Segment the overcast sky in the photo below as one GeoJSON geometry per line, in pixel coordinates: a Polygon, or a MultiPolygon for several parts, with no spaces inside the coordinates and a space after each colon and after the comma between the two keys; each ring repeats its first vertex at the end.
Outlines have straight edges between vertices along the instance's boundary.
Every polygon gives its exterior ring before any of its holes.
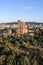
{"type": "Polygon", "coordinates": [[[43,0],[0,0],[0,23],[8,22],[12,21],[10,22],[15,21],[19,20],[17,19],[28,21],[32,21],[39,22],[43,22],[43,0]]]}

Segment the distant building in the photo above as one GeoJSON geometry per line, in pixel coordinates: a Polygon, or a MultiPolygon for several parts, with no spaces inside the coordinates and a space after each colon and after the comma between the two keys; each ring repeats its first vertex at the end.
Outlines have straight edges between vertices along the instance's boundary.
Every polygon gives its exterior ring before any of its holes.
{"type": "Polygon", "coordinates": [[[27,26],[24,21],[22,21],[18,20],[18,23],[17,34],[24,34],[28,32],[27,26]]]}

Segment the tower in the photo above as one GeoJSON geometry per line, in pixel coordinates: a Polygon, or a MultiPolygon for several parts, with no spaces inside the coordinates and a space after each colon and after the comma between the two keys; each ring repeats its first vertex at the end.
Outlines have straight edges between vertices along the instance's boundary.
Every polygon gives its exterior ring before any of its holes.
{"type": "Polygon", "coordinates": [[[22,21],[18,20],[18,26],[17,33],[20,34],[24,34],[28,32],[27,26],[26,25],[24,21],[22,21]]]}

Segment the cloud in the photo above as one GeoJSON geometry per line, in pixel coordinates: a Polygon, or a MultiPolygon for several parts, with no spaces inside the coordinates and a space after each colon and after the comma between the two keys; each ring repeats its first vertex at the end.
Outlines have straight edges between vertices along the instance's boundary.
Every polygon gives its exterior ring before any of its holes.
{"type": "Polygon", "coordinates": [[[32,9],[32,7],[30,6],[25,6],[24,9],[32,9]]]}
{"type": "Polygon", "coordinates": [[[43,22],[43,19],[31,19],[31,18],[27,21],[32,22],[40,22],[38,23],[43,22]]]}
{"type": "Polygon", "coordinates": [[[0,19],[0,23],[4,23],[16,21],[15,20],[14,18],[7,18],[5,19],[0,19]]]}
{"type": "MultiPolygon", "coordinates": [[[[42,22],[43,24],[43,19],[38,19],[25,17],[24,18],[22,17],[20,18],[19,19],[21,20],[31,22],[42,22]]],[[[16,23],[18,19],[16,19],[12,18],[9,18],[5,19],[0,19],[0,23],[3,23],[14,22],[16,21],[16,23]]]]}

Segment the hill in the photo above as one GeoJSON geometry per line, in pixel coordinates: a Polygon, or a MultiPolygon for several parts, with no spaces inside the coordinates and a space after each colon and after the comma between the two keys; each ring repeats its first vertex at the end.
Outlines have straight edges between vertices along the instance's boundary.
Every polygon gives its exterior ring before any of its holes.
{"type": "MultiPolygon", "coordinates": [[[[29,24],[34,25],[38,25],[43,24],[43,21],[42,23],[40,22],[41,23],[37,22],[26,22],[27,26],[29,24]]],[[[10,22],[8,23],[0,23],[0,24],[4,24],[9,25],[7,24],[11,25],[19,23],[17,22],[10,22]]]]}

